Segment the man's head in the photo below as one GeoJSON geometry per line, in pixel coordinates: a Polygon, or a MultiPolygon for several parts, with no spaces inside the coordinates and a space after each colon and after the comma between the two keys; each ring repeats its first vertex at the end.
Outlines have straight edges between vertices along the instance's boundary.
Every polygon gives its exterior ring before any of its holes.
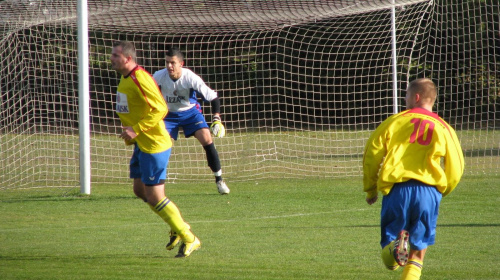
{"type": "Polygon", "coordinates": [[[166,58],[166,67],[168,71],[171,78],[175,80],[179,79],[182,73],[182,68],[184,65],[184,56],[182,52],[178,49],[176,48],[169,48],[166,53],[165,60],[166,58]]]}
{"type": "Polygon", "coordinates": [[[119,41],[114,43],[110,60],[111,60],[112,68],[121,74],[125,75],[129,74],[132,69],[136,66],[136,50],[134,45],[132,42],[124,41],[119,41]]]}
{"type": "Polygon", "coordinates": [[[431,111],[437,97],[437,90],[435,85],[433,81],[427,78],[423,78],[412,81],[408,86],[406,96],[406,105],[407,109],[412,109],[418,107],[426,109],[431,111]]]}

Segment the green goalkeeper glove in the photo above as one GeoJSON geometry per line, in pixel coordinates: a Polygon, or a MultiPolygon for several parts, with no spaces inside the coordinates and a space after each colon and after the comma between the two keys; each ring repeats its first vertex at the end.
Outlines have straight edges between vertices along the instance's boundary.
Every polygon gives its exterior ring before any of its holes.
{"type": "Polygon", "coordinates": [[[219,116],[214,116],[212,122],[211,127],[210,125],[210,130],[215,137],[221,138],[225,136],[225,128],[223,125],[219,116]]]}

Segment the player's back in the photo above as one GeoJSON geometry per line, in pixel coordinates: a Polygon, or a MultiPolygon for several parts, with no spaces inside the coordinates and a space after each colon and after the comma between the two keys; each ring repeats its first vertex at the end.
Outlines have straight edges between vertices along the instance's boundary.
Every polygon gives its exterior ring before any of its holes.
{"type": "Polygon", "coordinates": [[[379,183],[388,187],[397,182],[403,182],[411,179],[415,179],[430,185],[441,185],[446,186],[446,177],[442,165],[442,160],[447,154],[451,145],[453,145],[455,133],[451,127],[436,114],[421,108],[415,108],[415,109],[404,111],[391,117],[381,124],[384,134],[379,136],[385,138],[385,146],[387,150],[385,158],[381,168],[379,183]]]}

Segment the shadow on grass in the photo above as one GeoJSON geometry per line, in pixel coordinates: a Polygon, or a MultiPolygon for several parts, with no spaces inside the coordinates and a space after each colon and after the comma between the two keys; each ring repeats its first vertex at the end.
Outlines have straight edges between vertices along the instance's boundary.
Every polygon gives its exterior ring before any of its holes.
{"type": "Polygon", "coordinates": [[[144,254],[138,254],[134,255],[128,254],[109,254],[105,255],[86,255],[64,256],[56,255],[50,256],[52,255],[30,256],[4,256],[0,255],[0,261],[34,261],[57,260],[71,259],[88,260],[97,260],[102,259],[107,260],[111,258],[116,259],[122,258],[125,259],[129,259],[133,257],[144,259],[164,259],[166,255],[144,254]]]}
{"type": "MultiPolygon", "coordinates": [[[[438,228],[443,227],[465,227],[463,228],[472,227],[500,227],[500,224],[498,224],[492,223],[494,224],[488,223],[483,224],[475,223],[471,223],[467,224],[438,224],[437,226],[438,228]]],[[[349,226],[341,226],[344,227],[363,228],[368,228],[377,227],[381,227],[378,225],[353,225],[349,226]]]]}
{"type": "MultiPolygon", "coordinates": [[[[443,227],[465,227],[463,228],[472,227],[500,227],[500,224],[474,224],[468,223],[470,224],[449,224],[439,225],[437,226],[438,228],[443,227]]],[[[346,228],[378,228],[381,226],[379,225],[345,225],[341,226],[330,226],[324,227],[326,226],[315,227],[315,229],[332,229],[341,227],[346,228]]],[[[260,227],[263,228],[277,228],[288,229],[292,228],[297,229],[310,229],[310,227],[294,226],[288,227],[279,226],[275,226],[277,227],[260,227]]]]}
{"type": "Polygon", "coordinates": [[[438,224],[437,228],[442,227],[500,227],[500,224],[482,224],[474,223],[471,223],[467,224],[438,224]]]}
{"type": "MultiPolygon", "coordinates": [[[[438,228],[443,227],[466,227],[464,228],[471,227],[500,227],[500,224],[498,224],[492,223],[494,224],[488,223],[483,224],[475,223],[471,223],[467,224],[438,224],[437,226],[438,228]]],[[[349,226],[345,225],[347,226],[341,226],[344,227],[363,228],[368,228],[377,227],[381,227],[378,225],[353,225],[349,226]]]]}

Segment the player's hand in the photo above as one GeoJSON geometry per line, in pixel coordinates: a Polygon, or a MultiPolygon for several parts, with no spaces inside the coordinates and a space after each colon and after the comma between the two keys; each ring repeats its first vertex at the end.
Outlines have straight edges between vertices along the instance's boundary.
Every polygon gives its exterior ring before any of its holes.
{"type": "Polygon", "coordinates": [[[120,138],[124,139],[126,141],[130,141],[136,137],[137,137],[137,135],[131,126],[127,126],[129,127],[122,127],[123,130],[121,134],[120,133],[120,138]]]}
{"type": "Polygon", "coordinates": [[[222,123],[220,118],[218,115],[214,115],[213,118],[210,128],[211,133],[216,137],[221,138],[225,136],[225,128],[222,123]]]}
{"type": "Polygon", "coordinates": [[[366,202],[370,205],[374,204],[377,200],[378,198],[378,196],[377,196],[370,198],[366,198],[366,202]]]}

